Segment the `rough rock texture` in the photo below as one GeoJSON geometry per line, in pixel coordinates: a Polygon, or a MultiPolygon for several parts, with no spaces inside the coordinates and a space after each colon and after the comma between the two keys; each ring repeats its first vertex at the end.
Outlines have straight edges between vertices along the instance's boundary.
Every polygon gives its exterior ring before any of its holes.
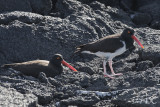
{"type": "Polygon", "coordinates": [[[37,97],[31,94],[22,94],[18,92],[14,89],[12,88],[8,88],[0,86],[0,106],[3,107],[11,106],[9,107],[13,106],[11,107],[18,106],[25,106],[30,107],[37,106],[37,97]]]}
{"type": "Polygon", "coordinates": [[[44,15],[48,14],[51,10],[52,8],[52,1],[50,0],[37,0],[39,1],[35,0],[22,0],[24,1],[20,0],[2,0],[0,4],[0,13],[9,12],[16,11],[20,11],[31,12],[38,13],[44,15]]]}
{"type": "Polygon", "coordinates": [[[113,100],[112,101],[113,103],[122,107],[159,107],[160,101],[159,103],[160,97],[157,96],[160,96],[160,89],[159,89],[160,87],[148,87],[146,88],[138,88],[128,89],[122,93],[116,98],[113,100]]]}
{"type": "MultiPolygon", "coordinates": [[[[74,106],[124,106],[124,107],[133,106],[144,107],[149,106],[157,107],[160,103],[159,91],[160,77],[160,30],[154,30],[159,28],[159,22],[157,18],[159,13],[159,6],[154,3],[159,1],[155,0],[152,4],[151,0],[137,0],[137,2],[124,0],[93,0],[38,0],[40,1],[32,0],[25,1],[13,0],[8,5],[9,0],[5,1],[3,0],[0,5],[0,65],[7,63],[12,63],[38,59],[43,59],[48,60],[56,53],[62,54],[65,60],[75,67],[80,72],[73,72],[65,67],[63,73],[53,78],[47,78],[45,73],[40,73],[38,78],[23,75],[19,72],[12,69],[0,69],[0,100],[0,104],[19,106],[21,105],[32,106],[57,106],[61,107],[74,106]],[[116,79],[103,78],[102,59],[93,55],[83,54],[73,54],[76,46],[93,41],[97,40],[110,34],[121,32],[125,27],[130,27],[135,30],[135,34],[144,46],[144,50],[135,42],[136,48],[133,52],[127,51],[123,54],[113,59],[113,67],[115,71],[123,73],[123,76],[117,76],[116,79]],[[77,90],[96,91],[108,92],[119,91],[120,93],[114,96],[110,96],[102,98],[92,93],[83,95],[77,94],[77,90]],[[24,101],[24,104],[15,102],[14,98],[20,102],[24,101]],[[148,6],[152,9],[143,12],[148,6]],[[7,95],[8,100],[1,99],[7,95]],[[15,93],[14,97],[10,93],[15,93]],[[138,15],[133,18],[132,15],[138,15]],[[123,6],[128,6],[127,8],[123,6]],[[147,17],[144,21],[143,19],[147,17]]],[[[110,70],[107,63],[107,72],[110,73],[110,70]]]]}

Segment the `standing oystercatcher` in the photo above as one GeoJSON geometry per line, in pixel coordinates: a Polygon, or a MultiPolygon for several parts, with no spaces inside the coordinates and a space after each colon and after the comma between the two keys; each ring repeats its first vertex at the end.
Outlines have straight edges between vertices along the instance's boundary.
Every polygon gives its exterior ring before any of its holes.
{"type": "Polygon", "coordinates": [[[65,61],[63,59],[62,55],[58,54],[55,54],[50,61],[44,60],[36,60],[30,61],[19,63],[5,64],[0,67],[5,68],[13,68],[13,69],[21,72],[26,75],[35,77],[39,77],[38,76],[40,72],[44,72],[45,73],[47,77],[53,77],[60,74],[61,72],[62,74],[63,69],[62,65],[60,64],[62,64],[68,67],[74,71],[78,71],[70,65],[65,61]]]}
{"type": "Polygon", "coordinates": [[[134,40],[143,48],[144,48],[143,46],[138,39],[134,35],[134,30],[130,29],[131,28],[127,28],[120,34],[116,34],[107,36],[96,41],[89,43],[78,46],[76,51],[75,52],[75,53],[79,52],[91,54],[94,54],[102,58],[103,58],[103,62],[104,76],[106,77],[113,78],[115,78],[111,76],[120,75],[122,75],[122,73],[115,73],[112,67],[112,59],[117,56],[122,54],[123,53],[127,50],[132,50],[134,47],[133,42],[134,44],[134,40]],[[109,65],[112,75],[107,74],[106,69],[106,58],[108,59],[109,65]]]}

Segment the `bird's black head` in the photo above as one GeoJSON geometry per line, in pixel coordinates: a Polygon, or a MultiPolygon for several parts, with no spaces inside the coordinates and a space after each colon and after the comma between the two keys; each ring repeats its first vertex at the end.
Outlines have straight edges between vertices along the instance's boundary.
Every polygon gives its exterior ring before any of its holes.
{"type": "Polygon", "coordinates": [[[50,64],[53,66],[57,67],[62,70],[63,70],[62,66],[60,65],[62,64],[68,67],[74,71],[78,71],[68,63],[65,61],[64,60],[62,56],[63,55],[57,54],[55,54],[50,61],[50,64]]]}
{"type": "Polygon", "coordinates": [[[127,29],[123,29],[125,30],[123,31],[121,36],[122,36],[123,39],[127,38],[131,38],[134,34],[134,30],[129,28],[125,28],[127,29]]]}
{"type": "Polygon", "coordinates": [[[137,38],[138,37],[134,36],[134,30],[129,28],[128,28],[124,29],[124,30],[121,35],[124,41],[126,42],[127,48],[131,48],[134,47],[133,45],[134,39],[143,49],[144,47],[143,46],[137,38]]]}
{"type": "Polygon", "coordinates": [[[50,62],[51,64],[60,65],[61,65],[61,63],[63,60],[63,58],[61,54],[56,54],[51,58],[50,62]]]}

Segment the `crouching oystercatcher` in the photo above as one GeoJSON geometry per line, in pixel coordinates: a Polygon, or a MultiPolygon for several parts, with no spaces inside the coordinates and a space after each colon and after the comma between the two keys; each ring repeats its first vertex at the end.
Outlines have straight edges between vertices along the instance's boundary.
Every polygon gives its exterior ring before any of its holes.
{"type": "Polygon", "coordinates": [[[138,39],[134,35],[134,30],[129,28],[126,28],[122,33],[110,35],[102,38],[96,41],[85,44],[78,46],[75,52],[75,53],[79,52],[83,53],[94,54],[102,58],[103,58],[103,63],[104,75],[105,77],[114,78],[113,76],[118,75],[122,75],[122,73],[118,73],[116,74],[113,69],[112,64],[112,59],[117,56],[122,54],[127,50],[133,50],[134,46],[134,44],[133,46],[134,40],[143,48],[144,48],[143,46],[138,39]],[[110,69],[112,74],[111,75],[107,74],[106,69],[106,59],[108,59],[110,69]]]}
{"type": "Polygon", "coordinates": [[[44,72],[45,73],[47,77],[53,77],[62,73],[63,69],[63,68],[61,64],[62,64],[68,67],[74,71],[78,71],[74,68],[63,59],[62,55],[58,54],[55,54],[51,59],[50,61],[44,60],[36,60],[30,61],[19,63],[5,64],[0,67],[5,68],[13,68],[15,70],[19,71],[24,74],[29,76],[38,77],[38,76],[40,72],[44,72]]]}

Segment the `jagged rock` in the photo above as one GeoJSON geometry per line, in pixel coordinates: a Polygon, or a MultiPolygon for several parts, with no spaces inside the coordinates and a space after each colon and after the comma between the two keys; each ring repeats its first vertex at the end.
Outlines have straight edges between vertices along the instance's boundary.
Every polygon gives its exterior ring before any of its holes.
{"type": "Polygon", "coordinates": [[[144,45],[144,49],[143,50],[139,50],[140,59],[144,60],[148,60],[152,61],[156,66],[157,62],[158,64],[160,60],[160,47],[156,44],[159,44],[160,43],[159,39],[160,41],[160,35],[159,37],[160,31],[158,30],[154,30],[150,28],[142,29],[144,28],[139,28],[137,31],[137,32],[143,39],[142,44],[144,45]]]}
{"type": "Polygon", "coordinates": [[[142,61],[138,63],[137,66],[137,70],[139,71],[143,71],[149,69],[147,68],[152,68],[154,65],[152,61],[142,61]]]}
{"type": "Polygon", "coordinates": [[[18,92],[14,89],[12,88],[8,88],[0,86],[0,106],[2,107],[2,106],[4,107],[11,106],[9,107],[13,106],[11,107],[20,106],[18,107],[22,106],[25,106],[30,107],[37,106],[38,101],[36,96],[32,94],[22,94],[18,92]]]}
{"type": "Polygon", "coordinates": [[[63,84],[61,82],[56,80],[56,79],[49,77],[48,80],[53,86],[61,86],[63,84]]]}
{"type": "Polygon", "coordinates": [[[138,88],[128,89],[123,92],[114,99],[111,101],[115,104],[123,107],[129,106],[130,107],[159,107],[160,101],[160,92],[159,87],[149,87],[145,88],[138,88]]]}
{"type": "Polygon", "coordinates": [[[83,96],[71,97],[67,99],[61,100],[60,103],[61,106],[78,105],[76,106],[89,106],[93,105],[99,101],[101,99],[97,98],[99,97],[94,94],[90,94],[88,95],[87,96],[85,95],[83,96]]]}
{"type": "Polygon", "coordinates": [[[48,78],[47,78],[45,73],[41,72],[40,71],[38,78],[40,81],[41,82],[49,84],[49,82],[48,78]]]}
{"type": "Polygon", "coordinates": [[[149,69],[148,69],[145,71],[128,71],[122,76],[118,78],[111,81],[107,80],[107,83],[109,87],[116,87],[114,88],[118,90],[127,89],[139,87],[153,87],[159,84],[159,79],[156,79],[160,77],[159,71],[160,69],[160,67],[154,67],[149,69]]]}
{"type": "Polygon", "coordinates": [[[57,92],[54,94],[54,98],[65,99],[70,98],[68,97],[72,97],[76,95],[76,90],[80,90],[83,89],[79,86],[74,84],[68,84],[66,85],[62,85],[64,86],[57,87],[57,92]]]}
{"type": "MultiPolygon", "coordinates": [[[[33,6],[38,14],[27,12],[18,11],[14,11],[0,14],[0,65],[6,63],[21,62],[30,60],[41,59],[49,60],[55,53],[59,53],[63,55],[65,60],[78,69],[78,72],[74,72],[64,67],[64,71],[63,73],[52,78],[47,78],[41,73],[38,79],[20,74],[11,70],[0,69],[0,83],[2,87],[13,88],[19,93],[26,95],[35,95],[40,106],[57,106],[59,103],[63,106],[69,105],[81,106],[92,106],[96,105],[111,106],[109,105],[121,106],[118,103],[114,104],[110,102],[111,98],[106,99],[102,101],[95,95],[77,95],[76,90],[99,91],[107,92],[111,90],[115,91],[128,89],[129,90],[135,89],[138,87],[149,90],[149,87],[158,87],[160,75],[159,74],[159,55],[160,34],[159,30],[152,29],[144,26],[140,27],[133,23],[130,14],[137,13],[132,11],[128,13],[117,7],[116,3],[120,0],[91,1],[93,2],[84,4],[85,3],[75,0],[57,0],[55,7],[51,12],[54,14],[51,16],[44,16],[39,14],[46,14],[51,15],[50,11],[51,7],[49,3],[51,0],[46,1],[42,0],[47,3],[41,4],[42,1],[34,2],[33,6]],[[97,40],[110,34],[121,32],[126,26],[135,29],[135,34],[144,46],[143,50],[135,43],[136,47],[132,54],[129,49],[122,55],[115,58],[114,59],[113,67],[115,71],[123,73],[122,77],[117,75],[115,79],[103,78],[102,59],[97,57],[97,56],[85,54],[74,54],[75,47],[82,44],[97,40]],[[141,66],[146,65],[138,72],[136,66],[141,66]],[[116,7],[108,6],[107,2],[112,3],[116,7]],[[44,11],[39,11],[43,8],[44,6],[44,11]],[[36,3],[40,3],[39,7],[36,3]]],[[[141,6],[150,5],[147,1],[141,6]]],[[[134,100],[131,95],[125,94],[134,100]]],[[[110,68],[106,69],[110,74],[110,68]]],[[[147,93],[152,93],[152,91],[147,91],[147,93]]],[[[158,99],[154,101],[158,104],[158,99]]],[[[139,0],[136,2],[143,1],[144,0],[139,0]]],[[[156,91],[152,94],[155,95],[156,91]]],[[[151,6],[157,6],[156,4],[151,6]]],[[[139,6],[137,10],[141,8],[139,6]]],[[[155,9],[160,7],[154,7],[155,9]]],[[[124,102],[128,102],[125,99],[124,102]]]]}
{"type": "Polygon", "coordinates": [[[148,60],[152,61],[156,64],[159,63],[160,59],[160,53],[159,46],[154,46],[156,47],[152,46],[154,47],[148,47],[144,50],[143,50],[141,54],[141,58],[144,60],[148,60]]]}

